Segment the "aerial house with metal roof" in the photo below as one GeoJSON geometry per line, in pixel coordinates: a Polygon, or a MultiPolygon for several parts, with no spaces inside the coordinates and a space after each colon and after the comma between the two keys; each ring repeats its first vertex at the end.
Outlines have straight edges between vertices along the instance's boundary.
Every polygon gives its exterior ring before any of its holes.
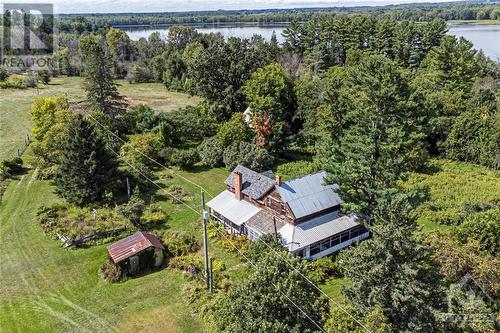
{"type": "Polygon", "coordinates": [[[316,259],[335,252],[367,237],[371,234],[360,224],[357,214],[343,214],[340,210],[342,200],[336,192],[337,185],[326,185],[324,179],[327,173],[321,172],[282,182],[280,176],[274,176],[271,170],[260,174],[239,164],[225,181],[227,189],[206,204],[210,207],[210,216],[223,225],[228,232],[245,235],[252,240],[256,240],[264,234],[275,234],[280,237],[282,243],[291,253],[307,259],[316,259]]]}

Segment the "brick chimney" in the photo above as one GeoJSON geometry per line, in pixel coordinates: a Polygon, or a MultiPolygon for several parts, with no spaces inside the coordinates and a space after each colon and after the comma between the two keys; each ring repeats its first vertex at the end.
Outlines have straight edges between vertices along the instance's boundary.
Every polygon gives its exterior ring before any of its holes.
{"type": "Polygon", "coordinates": [[[275,177],[275,183],[276,185],[281,186],[281,176],[277,175],[275,177]]]}
{"type": "Polygon", "coordinates": [[[235,196],[237,200],[241,200],[242,198],[242,192],[241,194],[242,188],[242,174],[239,172],[234,172],[234,182],[235,196]]]}

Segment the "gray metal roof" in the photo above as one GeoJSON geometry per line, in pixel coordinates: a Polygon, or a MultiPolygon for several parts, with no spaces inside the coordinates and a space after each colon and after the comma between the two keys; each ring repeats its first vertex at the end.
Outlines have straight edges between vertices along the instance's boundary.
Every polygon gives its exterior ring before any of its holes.
{"type": "Polygon", "coordinates": [[[358,225],[355,215],[340,215],[338,211],[334,211],[320,216],[299,224],[298,225],[286,224],[278,231],[281,236],[283,245],[287,246],[290,251],[295,251],[322,240],[350,229],[358,225]]]}
{"type": "Polygon", "coordinates": [[[251,197],[256,200],[260,199],[268,192],[273,189],[275,184],[273,179],[269,178],[267,174],[261,174],[245,167],[239,164],[228,177],[225,182],[225,184],[231,187],[234,187],[234,173],[239,171],[242,175],[242,193],[251,197]]]}
{"type": "Polygon", "coordinates": [[[318,172],[320,173],[313,174],[283,182],[281,186],[276,187],[284,202],[288,203],[289,206],[296,218],[304,217],[332,207],[340,205],[342,201],[339,196],[335,191],[339,186],[335,184],[331,185],[324,185],[324,179],[326,176],[326,172],[318,172]]]}
{"type": "MultiPolygon", "coordinates": [[[[264,210],[261,210],[260,212],[253,216],[247,221],[246,226],[249,227],[262,234],[274,234],[275,231],[273,217],[268,213],[264,210]]],[[[286,223],[282,220],[276,217],[276,229],[278,230],[282,228],[286,223]]]]}

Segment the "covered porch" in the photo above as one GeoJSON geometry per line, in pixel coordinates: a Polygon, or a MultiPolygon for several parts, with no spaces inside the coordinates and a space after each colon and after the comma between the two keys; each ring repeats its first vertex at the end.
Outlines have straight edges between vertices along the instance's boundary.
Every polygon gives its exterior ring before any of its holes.
{"type": "Polygon", "coordinates": [[[247,235],[247,230],[245,226],[246,222],[255,215],[260,212],[260,209],[243,200],[238,200],[232,192],[226,190],[208,202],[207,205],[209,209],[211,219],[216,221],[223,226],[225,230],[232,234],[240,234],[247,235]]]}
{"type": "Polygon", "coordinates": [[[333,212],[307,221],[294,226],[289,224],[280,229],[283,245],[287,247],[291,253],[300,257],[313,260],[336,252],[356,242],[360,241],[369,237],[370,233],[360,223],[356,222],[356,216],[352,215],[343,215],[338,212],[333,212]]]}

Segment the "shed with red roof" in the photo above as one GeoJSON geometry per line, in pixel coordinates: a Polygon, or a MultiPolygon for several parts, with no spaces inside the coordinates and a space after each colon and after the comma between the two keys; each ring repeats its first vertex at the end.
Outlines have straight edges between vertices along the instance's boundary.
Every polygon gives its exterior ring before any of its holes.
{"type": "Polygon", "coordinates": [[[114,264],[118,265],[128,273],[134,273],[145,268],[159,267],[163,262],[163,255],[164,247],[154,234],[143,232],[138,232],[134,234],[108,246],[107,249],[110,257],[114,264]]]}

